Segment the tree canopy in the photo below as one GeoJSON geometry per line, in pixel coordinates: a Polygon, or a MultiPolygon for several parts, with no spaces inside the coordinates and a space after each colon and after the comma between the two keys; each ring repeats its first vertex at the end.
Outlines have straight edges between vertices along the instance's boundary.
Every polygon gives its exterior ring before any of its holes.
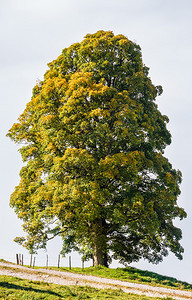
{"type": "Polygon", "coordinates": [[[164,154],[165,147],[171,143],[171,136],[166,126],[169,118],[161,114],[155,101],[156,97],[162,93],[162,87],[153,85],[148,73],[149,69],[143,63],[140,47],[122,35],[115,35],[110,31],[99,31],[94,34],[88,34],[81,43],[77,43],[65,48],[57,59],[50,63],[42,81],[37,82],[33,90],[33,95],[25,110],[9,131],[8,136],[17,143],[21,144],[20,151],[24,164],[20,172],[21,181],[11,196],[10,204],[14,209],[19,218],[23,220],[23,228],[27,236],[15,239],[32,252],[45,247],[48,240],[59,234],[63,240],[62,254],[74,249],[83,254],[85,258],[93,257],[95,265],[99,264],[108,266],[112,257],[123,263],[129,263],[144,258],[153,263],[159,262],[171,251],[181,260],[183,249],[180,242],[182,234],[180,229],[174,226],[173,219],[186,217],[185,211],[177,205],[177,199],[180,193],[181,172],[174,169],[164,154]]]}

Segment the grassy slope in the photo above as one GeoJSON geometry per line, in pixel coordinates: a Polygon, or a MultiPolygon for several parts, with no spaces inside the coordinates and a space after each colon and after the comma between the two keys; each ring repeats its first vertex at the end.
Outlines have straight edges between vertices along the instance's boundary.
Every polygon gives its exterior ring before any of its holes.
{"type": "MultiPolygon", "coordinates": [[[[161,286],[170,288],[171,287],[175,289],[190,290],[192,289],[192,284],[190,284],[186,282],[178,281],[178,280],[174,278],[161,275],[153,272],[145,271],[130,267],[124,268],[119,268],[115,269],[107,268],[100,266],[96,267],[91,267],[83,269],[79,268],[72,268],[71,271],[72,272],[84,274],[110,278],[128,281],[133,281],[137,283],[144,283],[155,286],[161,286]]],[[[60,268],[60,270],[66,271],[70,271],[69,270],[68,268],[60,268]]],[[[56,268],[51,268],[54,269],[58,269],[56,268]]]]}
{"type": "MultiPolygon", "coordinates": [[[[0,276],[0,299],[38,299],[102,299],[127,299],[134,300],[138,299],[142,300],[155,299],[161,299],[159,298],[152,298],[145,296],[134,295],[125,293],[120,290],[101,290],[89,287],[71,286],[70,287],[40,282],[36,282],[7,276],[0,276]]],[[[97,276],[141,283],[146,283],[155,286],[173,287],[179,289],[185,289],[192,290],[192,285],[186,282],[178,281],[174,278],[160,275],[159,274],[147,271],[143,271],[132,267],[112,269],[99,266],[97,267],[91,267],[83,269],[79,268],[72,268],[71,271],[72,272],[97,276]]],[[[69,268],[60,268],[60,270],[69,271],[69,268]]],[[[55,266],[49,269],[54,269],[59,270],[55,266]]],[[[162,298],[165,299],[173,299],[171,298],[162,298]]]]}
{"type": "MultiPolygon", "coordinates": [[[[12,300],[21,299],[19,300],[26,299],[34,300],[39,299],[48,299],[52,300],[63,299],[109,299],[123,300],[125,299],[134,300],[138,300],[161,299],[159,298],[152,298],[144,296],[135,295],[127,294],[119,290],[111,290],[109,289],[105,290],[101,290],[89,287],[71,286],[61,286],[42,282],[38,282],[21,279],[9,276],[0,276],[0,299],[10,299],[12,300]]],[[[171,298],[163,298],[166,299],[173,299],[171,298]]]]}

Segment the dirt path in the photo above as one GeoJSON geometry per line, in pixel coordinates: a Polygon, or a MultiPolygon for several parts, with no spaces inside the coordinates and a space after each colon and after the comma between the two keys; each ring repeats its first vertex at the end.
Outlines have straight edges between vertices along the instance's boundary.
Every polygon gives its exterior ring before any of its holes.
{"type": "Polygon", "coordinates": [[[141,284],[131,282],[127,282],[113,279],[104,278],[88,275],[79,274],[61,271],[58,271],[46,269],[32,269],[10,263],[0,262],[0,275],[6,275],[11,276],[37,281],[43,281],[56,284],[63,285],[82,285],[80,286],[88,285],[97,288],[106,288],[119,289],[121,288],[124,292],[137,294],[144,295],[152,297],[171,297],[174,299],[192,299],[192,292],[190,291],[177,290],[166,288],[161,287],[157,287],[141,284]]]}

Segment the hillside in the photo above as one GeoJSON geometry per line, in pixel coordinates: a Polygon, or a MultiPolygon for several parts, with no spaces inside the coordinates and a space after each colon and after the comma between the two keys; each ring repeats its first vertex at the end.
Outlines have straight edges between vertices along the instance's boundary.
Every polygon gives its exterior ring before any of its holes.
{"type": "MultiPolygon", "coordinates": [[[[1,261],[0,264],[0,298],[3,299],[81,299],[140,299],[144,300],[151,299],[150,297],[155,297],[152,299],[192,299],[192,292],[191,285],[177,281],[173,278],[167,279],[167,284],[166,286],[172,282],[179,288],[162,287],[163,283],[165,286],[165,280],[159,280],[159,283],[151,282],[151,285],[142,283],[138,283],[138,280],[123,280],[123,269],[121,269],[121,274],[117,275],[119,270],[117,268],[113,276],[110,275],[111,269],[108,269],[108,276],[104,275],[105,271],[103,268],[92,269],[92,273],[89,269],[82,270],[81,272],[92,274],[96,273],[97,276],[82,274],[80,274],[80,269],[73,270],[74,273],[68,271],[39,268],[32,269],[1,261]],[[117,278],[115,279],[105,277],[114,277],[115,277],[115,273],[117,278]],[[27,292],[27,296],[23,295],[27,292]],[[189,290],[183,290],[187,288],[189,290]],[[99,277],[99,275],[104,277],[99,277]]],[[[152,277],[157,279],[160,275],[151,272],[152,277]]],[[[148,272],[146,277],[150,278],[150,272],[148,272]]],[[[145,281],[144,273],[143,275],[143,282],[145,281]]]]}

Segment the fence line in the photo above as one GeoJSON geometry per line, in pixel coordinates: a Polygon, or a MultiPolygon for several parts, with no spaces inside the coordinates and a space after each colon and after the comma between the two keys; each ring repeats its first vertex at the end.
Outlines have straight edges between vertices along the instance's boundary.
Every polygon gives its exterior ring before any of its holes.
{"type": "MultiPolygon", "coordinates": [[[[72,267],[76,267],[77,265],[77,259],[72,260],[74,258],[70,255],[63,257],[63,256],[59,254],[55,256],[50,256],[46,253],[45,256],[36,254],[26,254],[16,253],[15,256],[9,257],[4,256],[0,256],[0,260],[10,261],[19,265],[26,265],[30,267],[41,266],[43,266],[47,268],[50,266],[54,266],[59,268],[62,267],[71,269],[72,267]]],[[[84,268],[85,266],[85,262],[81,259],[83,258],[79,258],[78,268],[79,267],[84,268]]],[[[92,262],[87,260],[86,265],[88,266],[92,266],[92,262]]]]}

